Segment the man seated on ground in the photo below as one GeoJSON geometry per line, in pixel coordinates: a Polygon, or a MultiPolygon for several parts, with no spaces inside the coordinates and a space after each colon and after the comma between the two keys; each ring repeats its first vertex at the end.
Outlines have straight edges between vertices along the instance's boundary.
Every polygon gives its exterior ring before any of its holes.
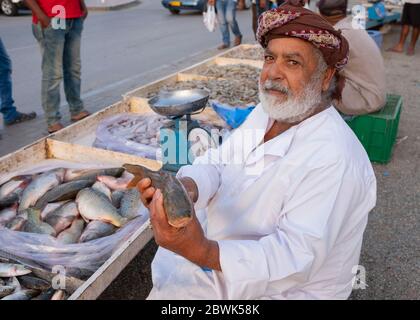
{"type": "Polygon", "coordinates": [[[352,280],[358,265],[363,236],[369,213],[376,203],[376,181],[373,170],[366,153],[354,134],[331,104],[331,94],[338,96],[340,87],[334,87],[335,79],[347,60],[348,44],[345,38],[320,16],[299,6],[288,4],[266,12],[261,16],[257,39],[265,49],[265,60],[260,79],[260,103],[241,126],[217,149],[210,149],[192,165],[182,167],[178,174],[195,204],[196,215],[184,228],[175,228],[168,224],[161,191],[153,189],[149,178],[141,180],[138,185],[143,203],[148,206],[155,239],[160,246],[152,264],[153,288],[148,299],[347,299],[352,290],[352,280]]]}
{"type": "Polygon", "coordinates": [[[347,65],[339,74],[345,79],[341,102],[335,101],[334,106],[346,115],[358,115],[370,113],[380,110],[386,104],[386,98],[385,69],[382,55],[380,50],[374,41],[364,29],[354,29],[352,25],[352,16],[346,17],[347,4],[347,0],[319,0],[318,7],[321,15],[329,22],[334,25],[336,29],[341,30],[343,35],[349,41],[349,59],[347,65]]]}

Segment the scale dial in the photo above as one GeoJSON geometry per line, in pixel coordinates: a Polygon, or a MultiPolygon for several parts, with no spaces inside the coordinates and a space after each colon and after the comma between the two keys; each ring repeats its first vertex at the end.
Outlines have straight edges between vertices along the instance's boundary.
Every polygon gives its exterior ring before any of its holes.
{"type": "Polygon", "coordinates": [[[191,154],[194,158],[198,157],[202,155],[210,148],[217,148],[218,144],[211,136],[208,131],[202,128],[194,128],[189,132],[188,137],[189,149],[191,154]]]}

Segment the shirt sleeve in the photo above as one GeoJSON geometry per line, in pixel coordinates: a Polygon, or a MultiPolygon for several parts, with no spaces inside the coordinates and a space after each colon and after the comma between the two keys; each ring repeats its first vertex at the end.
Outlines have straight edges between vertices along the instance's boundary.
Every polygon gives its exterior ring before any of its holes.
{"type": "Polygon", "coordinates": [[[217,191],[219,187],[220,183],[220,174],[218,165],[204,164],[195,164],[181,167],[177,174],[177,178],[184,177],[189,177],[193,179],[197,186],[198,190],[198,198],[194,206],[196,210],[202,209],[207,207],[208,203],[217,191]]]}
{"type": "MultiPolygon", "coordinates": [[[[347,211],[351,209],[351,203],[357,201],[354,192],[362,193],[364,189],[360,187],[356,180],[352,178],[344,183],[344,170],[342,164],[337,163],[326,168],[319,168],[302,177],[300,182],[290,198],[286,202],[279,215],[275,231],[257,240],[226,240],[218,241],[220,262],[223,278],[226,284],[228,299],[256,299],[265,295],[270,284],[275,284],[276,294],[280,293],[307,281],[311,276],[323,263],[334,243],[347,211]]],[[[276,192],[286,192],[285,186],[276,186],[276,192]]]]}

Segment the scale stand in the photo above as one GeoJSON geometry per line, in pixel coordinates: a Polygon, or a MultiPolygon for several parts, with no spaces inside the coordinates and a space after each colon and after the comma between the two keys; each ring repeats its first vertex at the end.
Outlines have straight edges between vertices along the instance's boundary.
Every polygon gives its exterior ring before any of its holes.
{"type": "Polygon", "coordinates": [[[201,127],[198,121],[191,118],[191,115],[199,113],[205,109],[209,96],[209,92],[204,90],[175,90],[177,91],[159,93],[159,95],[149,100],[149,104],[154,111],[171,119],[169,123],[161,128],[159,141],[162,149],[162,157],[163,169],[169,171],[176,172],[184,165],[191,164],[197,154],[197,150],[199,151],[207,147],[217,147],[218,143],[213,140],[209,132],[205,129],[201,127]]]}

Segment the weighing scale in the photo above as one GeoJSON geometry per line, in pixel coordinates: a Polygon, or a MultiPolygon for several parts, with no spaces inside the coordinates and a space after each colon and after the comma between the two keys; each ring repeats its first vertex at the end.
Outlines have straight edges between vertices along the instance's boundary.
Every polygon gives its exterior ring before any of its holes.
{"type": "Polygon", "coordinates": [[[171,119],[169,123],[160,128],[160,136],[159,140],[162,150],[162,157],[163,169],[174,172],[178,171],[181,166],[193,163],[194,158],[200,155],[209,148],[217,147],[219,141],[215,141],[207,130],[201,127],[198,121],[191,118],[192,115],[202,112],[205,108],[209,98],[209,91],[197,89],[187,90],[163,91],[149,100],[149,104],[152,110],[158,114],[171,119]]]}

